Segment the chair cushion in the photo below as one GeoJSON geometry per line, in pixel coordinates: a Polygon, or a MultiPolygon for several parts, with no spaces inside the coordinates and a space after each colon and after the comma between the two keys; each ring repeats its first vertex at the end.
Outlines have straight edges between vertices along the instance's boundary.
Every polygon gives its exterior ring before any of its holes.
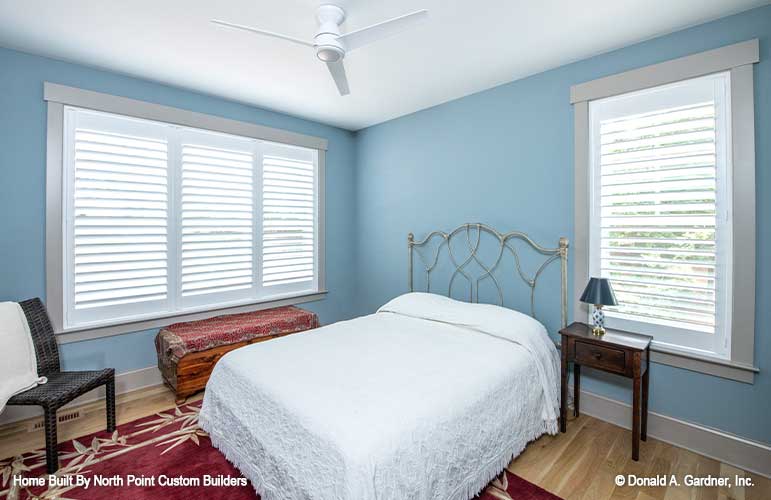
{"type": "Polygon", "coordinates": [[[107,382],[114,377],[114,369],[110,368],[102,370],[86,371],[73,371],[59,372],[47,374],[48,382],[14,396],[8,401],[8,405],[36,405],[57,408],[69,402],[73,399],[107,382]]]}

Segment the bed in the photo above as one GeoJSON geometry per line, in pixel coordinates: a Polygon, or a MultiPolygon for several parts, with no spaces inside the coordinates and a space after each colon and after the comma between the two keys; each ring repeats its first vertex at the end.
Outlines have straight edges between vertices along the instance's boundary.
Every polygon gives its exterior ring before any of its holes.
{"type": "MultiPolygon", "coordinates": [[[[411,291],[388,302],[373,314],[230,352],[217,364],[207,386],[199,421],[215,445],[250,481],[263,500],[426,500],[430,499],[467,500],[473,497],[534,439],[545,433],[557,433],[559,366],[558,354],[543,325],[531,316],[497,305],[458,301],[436,294],[411,291]]],[[[561,239],[559,249],[541,248],[520,232],[501,234],[483,225],[464,225],[465,231],[489,231],[501,241],[501,254],[510,250],[515,255],[517,270],[533,292],[538,278],[550,261],[561,260],[562,295],[566,295],[567,240],[561,239]],[[522,273],[517,253],[508,243],[517,237],[548,257],[531,279],[522,273]]],[[[483,267],[482,277],[472,278],[468,264],[474,261],[474,241],[469,238],[468,262],[451,257],[455,270],[450,279],[450,293],[457,275],[469,282],[472,300],[481,280],[491,280],[500,291],[494,272],[502,257],[483,267]]],[[[449,233],[433,232],[423,241],[407,240],[410,254],[409,289],[413,289],[413,252],[436,236],[451,256],[451,241],[461,228],[449,233]]],[[[427,278],[435,270],[436,258],[423,261],[427,278]]],[[[564,323],[566,301],[561,299],[564,323]]]]}

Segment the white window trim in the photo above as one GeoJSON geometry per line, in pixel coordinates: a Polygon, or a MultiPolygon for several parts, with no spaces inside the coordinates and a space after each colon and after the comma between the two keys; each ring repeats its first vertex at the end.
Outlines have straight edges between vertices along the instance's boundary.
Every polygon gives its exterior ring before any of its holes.
{"type": "Polygon", "coordinates": [[[157,328],[174,322],[196,320],[218,315],[252,311],[319,300],[326,296],[325,263],[325,154],[328,144],[326,139],[151,103],[44,82],[44,99],[47,103],[46,241],[46,300],[49,316],[61,344],[157,328]],[[63,155],[64,109],[65,105],[208,130],[318,150],[318,239],[317,243],[318,267],[318,290],[273,297],[268,300],[243,302],[229,306],[220,305],[203,307],[181,313],[175,312],[145,320],[135,320],[107,326],[81,327],[64,330],[63,287],[63,208],[62,204],[63,186],[63,155]]]}
{"type": "Polygon", "coordinates": [[[574,267],[573,286],[574,305],[573,316],[576,320],[588,320],[589,307],[574,298],[579,297],[589,277],[590,191],[590,148],[589,101],[667,84],[723,71],[731,71],[731,122],[733,175],[733,255],[732,270],[734,283],[740,283],[733,291],[730,360],[686,353],[653,344],[651,361],[749,383],[754,383],[754,374],[760,371],[754,365],[755,275],[755,220],[756,216],[755,199],[754,93],[753,64],[759,62],[759,42],[755,39],[609,76],[571,87],[570,101],[574,106],[574,154],[575,170],[573,263],[574,267]]]}

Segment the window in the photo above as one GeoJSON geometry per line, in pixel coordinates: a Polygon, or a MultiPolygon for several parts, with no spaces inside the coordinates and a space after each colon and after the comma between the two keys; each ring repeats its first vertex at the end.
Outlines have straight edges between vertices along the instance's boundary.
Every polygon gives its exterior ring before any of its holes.
{"type": "Polygon", "coordinates": [[[589,106],[592,207],[590,229],[590,275],[611,278],[620,305],[605,309],[609,326],[653,335],[658,343],[705,352],[725,357],[729,354],[732,230],[731,226],[730,97],[730,73],[721,73],[590,102],[589,106]]]}
{"type": "MultiPolygon", "coordinates": [[[[612,75],[571,86],[570,101],[573,106],[575,139],[574,238],[572,244],[574,297],[578,297],[591,275],[611,278],[620,305],[606,309],[606,323],[611,327],[653,336],[651,361],[749,383],[754,382],[755,286],[755,229],[754,64],[759,61],[759,42],[755,39],[612,75]]],[[[589,321],[590,308],[574,299],[574,320],[589,321]]]]}
{"type": "Polygon", "coordinates": [[[67,106],[63,108],[62,188],[63,330],[137,321],[316,293],[320,291],[319,150],[121,115],[67,106]]]}

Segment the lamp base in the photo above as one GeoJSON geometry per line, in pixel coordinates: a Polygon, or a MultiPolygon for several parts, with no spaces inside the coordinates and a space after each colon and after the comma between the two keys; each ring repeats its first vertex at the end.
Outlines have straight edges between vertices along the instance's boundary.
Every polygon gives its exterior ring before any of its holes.
{"type": "Polygon", "coordinates": [[[602,309],[602,305],[594,304],[594,310],[592,316],[592,332],[594,335],[601,336],[605,334],[604,321],[604,313],[602,309]]]}

